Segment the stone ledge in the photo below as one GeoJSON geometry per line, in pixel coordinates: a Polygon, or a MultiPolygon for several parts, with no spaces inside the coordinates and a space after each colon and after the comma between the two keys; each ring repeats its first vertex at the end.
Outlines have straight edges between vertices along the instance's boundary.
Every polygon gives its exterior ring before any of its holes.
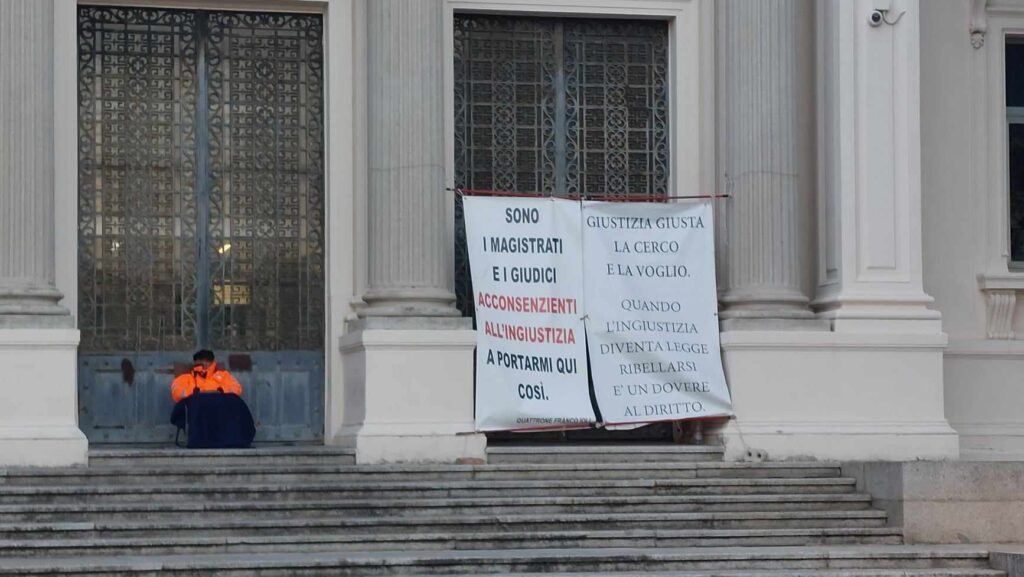
{"type": "Polygon", "coordinates": [[[347,333],[340,338],[340,349],[342,353],[364,350],[369,347],[378,349],[389,348],[409,348],[426,349],[439,348],[448,349],[452,348],[472,350],[476,346],[477,340],[476,332],[470,329],[448,330],[408,329],[369,329],[347,333]]]}
{"type": "Polygon", "coordinates": [[[88,441],[82,432],[74,425],[37,426],[6,426],[0,426],[0,463],[5,466],[22,467],[83,466],[87,463],[88,441]]]}
{"type": "Polygon", "coordinates": [[[948,343],[947,335],[939,333],[848,333],[813,331],[728,331],[721,334],[721,345],[724,350],[737,350],[748,349],[763,350],[772,349],[817,350],[840,349],[867,350],[916,349],[943,349],[948,343]]]}
{"type": "Polygon", "coordinates": [[[956,458],[959,451],[957,434],[946,421],[943,403],[943,349],[948,339],[943,333],[840,333],[797,331],[736,331],[721,334],[724,368],[729,381],[735,416],[720,433],[725,443],[727,460],[747,459],[751,453],[775,459],[892,460],[956,458]]]}
{"type": "Polygon", "coordinates": [[[996,545],[990,553],[990,563],[993,568],[1005,572],[1007,577],[1024,577],[1024,548],[1006,548],[996,545]]]}

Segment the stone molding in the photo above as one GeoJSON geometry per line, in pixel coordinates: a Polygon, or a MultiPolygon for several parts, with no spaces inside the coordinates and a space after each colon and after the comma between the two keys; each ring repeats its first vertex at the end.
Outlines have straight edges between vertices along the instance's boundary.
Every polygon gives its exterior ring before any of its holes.
{"type": "Polygon", "coordinates": [[[1005,273],[1007,274],[978,274],[979,289],[985,294],[986,306],[986,335],[988,339],[1001,340],[1016,340],[1014,325],[1018,295],[1024,291],[1024,274],[1005,273]]]}
{"type": "Polygon", "coordinates": [[[474,390],[473,359],[476,343],[476,332],[467,328],[462,330],[404,329],[391,327],[384,331],[364,327],[342,337],[339,346],[345,364],[344,423],[329,443],[355,448],[357,463],[434,461],[442,462],[465,458],[484,458],[485,436],[474,432],[474,390]]]}
{"type": "Polygon", "coordinates": [[[970,40],[971,44],[974,49],[979,49],[983,47],[985,43],[988,25],[988,0],[971,0],[971,9],[970,40]]]}

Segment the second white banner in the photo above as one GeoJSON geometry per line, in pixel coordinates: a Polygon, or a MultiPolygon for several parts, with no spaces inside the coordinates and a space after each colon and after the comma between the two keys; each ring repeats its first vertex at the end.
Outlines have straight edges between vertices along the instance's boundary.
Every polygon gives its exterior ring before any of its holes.
{"type": "Polygon", "coordinates": [[[713,217],[710,203],[615,203],[585,202],[583,208],[584,299],[587,315],[586,325],[594,391],[603,422],[610,425],[680,420],[731,414],[731,403],[723,372],[720,353],[715,272],[713,217]]]}

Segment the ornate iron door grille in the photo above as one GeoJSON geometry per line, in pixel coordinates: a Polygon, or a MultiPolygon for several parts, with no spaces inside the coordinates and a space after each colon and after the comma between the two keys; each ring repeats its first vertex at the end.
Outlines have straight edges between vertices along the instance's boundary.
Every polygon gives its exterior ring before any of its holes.
{"type": "MultiPolygon", "coordinates": [[[[669,179],[668,58],[668,23],[661,21],[633,21],[456,15],[454,24],[455,184],[465,188],[564,195],[667,195],[669,179]]],[[[456,230],[455,265],[457,304],[465,315],[473,316],[473,304],[461,202],[456,198],[456,230]]]]}
{"type": "Polygon", "coordinates": [[[315,439],[322,436],[324,301],[323,57],[321,16],[309,15],[97,7],[79,7],[79,243],[80,405],[82,426],[93,441],[154,441],[169,438],[169,384],[177,363],[187,362],[194,348],[211,348],[238,373],[265,440],[315,439]]]}

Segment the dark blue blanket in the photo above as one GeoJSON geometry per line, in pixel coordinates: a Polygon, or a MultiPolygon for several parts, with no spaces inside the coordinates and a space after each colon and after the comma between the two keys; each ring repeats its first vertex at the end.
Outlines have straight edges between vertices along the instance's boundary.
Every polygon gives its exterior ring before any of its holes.
{"type": "Polygon", "coordinates": [[[254,422],[250,411],[242,398],[235,394],[214,392],[212,393],[195,393],[176,404],[171,414],[171,423],[187,433],[187,448],[246,448],[250,446],[255,434],[254,422]]]}

